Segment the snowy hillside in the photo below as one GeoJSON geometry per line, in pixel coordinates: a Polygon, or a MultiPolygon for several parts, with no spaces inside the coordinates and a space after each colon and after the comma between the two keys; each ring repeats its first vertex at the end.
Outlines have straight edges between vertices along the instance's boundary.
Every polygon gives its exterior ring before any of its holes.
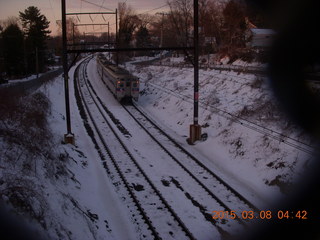
{"type": "MultiPolygon", "coordinates": [[[[284,114],[280,112],[268,86],[268,82],[266,77],[240,73],[214,70],[200,70],[200,108],[199,112],[200,118],[199,122],[203,127],[202,131],[208,133],[209,139],[205,142],[196,144],[193,149],[206,157],[210,163],[214,165],[226,179],[250,189],[264,202],[271,202],[278,196],[283,198],[283,193],[288,192],[294,180],[298,178],[303,172],[312,158],[310,144],[310,139],[287,119],[284,114]]],[[[158,66],[143,66],[126,64],[128,68],[132,70],[140,79],[142,83],[142,93],[138,104],[164,126],[174,132],[179,137],[181,142],[185,141],[189,134],[189,125],[193,123],[193,68],[177,68],[158,66]]]]}
{"type": "MultiPolygon", "coordinates": [[[[117,184],[106,172],[101,163],[101,158],[86,131],[76,102],[73,84],[70,84],[70,92],[72,131],[75,135],[76,146],[60,144],[66,131],[63,82],[61,76],[42,86],[40,90],[30,95],[15,96],[1,95],[7,102],[2,101],[0,128],[0,199],[8,204],[19,214],[32,218],[44,237],[51,239],[139,239],[141,234],[133,223],[123,199],[119,196],[117,184]]],[[[266,207],[278,197],[282,199],[291,188],[293,183],[308,167],[312,159],[309,146],[311,141],[302,132],[287,121],[277,108],[264,77],[213,70],[200,70],[200,122],[203,132],[208,133],[208,140],[190,147],[186,142],[190,124],[192,124],[193,107],[192,103],[193,69],[156,66],[143,67],[127,63],[126,67],[141,79],[141,95],[137,105],[173,137],[175,138],[206,165],[238,191],[259,207],[266,207]]],[[[94,86],[102,84],[97,74],[95,61],[91,61],[88,67],[88,75],[94,86]]],[[[120,108],[113,97],[103,95],[113,112],[120,108]]],[[[107,95],[106,89],[100,88],[97,93],[107,95]]],[[[71,69],[69,76],[72,80],[75,68],[71,69]]]]}
{"type": "MultiPolygon", "coordinates": [[[[0,155],[0,200],[6,203],[8,207],[7,211],[21,217],[16,217],[13,227],[20,231],[19,226],[30,222],[28,226],[31,230],[35,229],[35,235],[31,235],[32,239],[126,239],[135,236],[134,230],[127,218],[111,183],[102,167],[99,156],[86,133],[74,99],[71,96],[73,130],[76,136],[76,146],[62,144],[62,140],[66,130],[63,79],[59,76],[41,87],[38,91],[31,94],[22,93],[22,95],[1,88],[0,155]]],[[[9,234],[25,234],[29,232],[22,232],[18,233],[13,232],[9,234]]],[[[73,77],[72,70],[69,78],[73,77]]],[[[2,234],[4,229],[0,228],[2,234]]]]}

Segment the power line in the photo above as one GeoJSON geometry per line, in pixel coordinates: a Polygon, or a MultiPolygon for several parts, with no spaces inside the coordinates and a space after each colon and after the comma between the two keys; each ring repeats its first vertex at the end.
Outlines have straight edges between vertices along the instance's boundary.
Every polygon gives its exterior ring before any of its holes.
{"type": "MultiPolygon", "coordinates": [[[[82,1],[80,0],[80,13],[82,13],[82,1]]],[[[81,16],[80,14],[80,19],[78,20],[81,20],[81,16]]]]}
{"type": "MultiPolygon", "coordinates": [[[[232,121],[254,131],[264,135],[270,138],[272,138],[287,145],[309,154],[313,154],[316,150],[315,146],[313,146],[298,139],[296,139],[287,135],[254,122],[250,120],[245,119],[227,111],[228,110],[221,109],[214,106],[206,103],[203,100],[199,102],[203,107],[203,109],[210,111],[208,108],[214,110],[213,114],[218,115],[224,118],[232,121]]],[[[182,101],[192,103],[192,99],[190,96],[184,95],[173,90],[166,88],[154,83],[147,83],[151,86],[174,96],[181,99],[182,101]]]]}
{"type": "Polygon", "coordinates": [[[149,10],[146,11],[142,13],[139,14],[142,14],[148,13],[162,8],[163,8],[167,6],[169,6],[169,4],[164,4],[166,5],[163,5],[159,7],[149,10]]]}
{"type": "MultiPolygon", "coordinates": [[[[103,6],[105,2],[105,0],[103,0],[103,1],[100,7],[99,6],[99,11],[101,11],[101,9],[103,6]]],[[[94,22],[96,20],[97,16],[94,18],[94,22]]],[[[103,16],[103,15],[102,14],[102,16],[103,16]]]]}
{"type": "Polygon", "coordinates": [[[101,33],[101,31],[109,27],[107,26],[110,24],[78,24],[74,26],[82,26],[89,25],[94,26],[96,25],[101,27],[98,29],[94,29],[94,28],[90,31],[93,31],[90,33],[101,33]]]}
{"type": "Polygon", "coordinates": [[[89,4],[94,5],[94,6],[99,7],[99,12],[101,9],[102,8],[110,11],[114,11],[112,9],[105,7],[103,7],[103,5],[105,1],[104,0],[102,5],[99,5],[95,3],[93,3],[89,1],[85,0],[80,0],[83,2],[85,2],[89,4]]]}
{"type": "MultiPolygon", "coordinates": [[[[169,6],[169,4],[164,4],[166,5],[163,5],[159,7],[153,8],[155,9],[148,10],[144,12],[138,14],[138,15],[145,14],[150,12],[155,11],[159,9],[163,8],[167,6],[169,6]]],[[[114,23],[110,24],[110,26],[112,26],[116,24],[117,23],[114,23]]]]}

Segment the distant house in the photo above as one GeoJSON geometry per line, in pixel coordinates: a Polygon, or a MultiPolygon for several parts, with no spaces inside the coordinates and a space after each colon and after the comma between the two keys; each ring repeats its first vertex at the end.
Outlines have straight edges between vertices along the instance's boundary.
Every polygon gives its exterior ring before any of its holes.
{"type": "Polygon", "coordinates": [[[263,29],[255,28],[251,28],[247,30],[246,35],[246,43],[247,47],[260,48],[267,48],[271,45],[276,33],[275,32],[274,30],[270,29],[263,29]]]}

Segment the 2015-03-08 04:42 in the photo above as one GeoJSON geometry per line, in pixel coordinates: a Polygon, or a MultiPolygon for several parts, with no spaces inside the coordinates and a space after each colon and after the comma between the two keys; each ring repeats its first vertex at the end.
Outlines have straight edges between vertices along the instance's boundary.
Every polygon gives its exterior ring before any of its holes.
{"type": "Polygon", "coordinates": [[[238,213],[235,211],[212,211],[212,219],[241,219],[245,220],[260,219],[267,219],[265,220],[272,219],[280,219],[278,220],[287,219],[299,219],[304,220],[308,219],[307,214],[308,216],[308,212],[305,210],[301,210],[293,212],[294,211],[284,210],[279,210],[275,212],[273,212],[270,210],[263,210],[256,212],[251,210],[249,211],[242,211],[238,213]]]}

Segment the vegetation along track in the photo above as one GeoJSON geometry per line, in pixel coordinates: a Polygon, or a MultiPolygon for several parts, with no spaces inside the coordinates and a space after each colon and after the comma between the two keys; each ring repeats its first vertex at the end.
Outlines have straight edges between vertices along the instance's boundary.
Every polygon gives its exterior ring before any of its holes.
{"type": "Polygon", "coordinates": [[[104,166],[110,174],[111,171],[113,175],[118,175],[133,203],[138,214],[133,213],[132,218],[137,221],[144,239],[196,239],[167,202],[149,178],[121,140],[105,115],[102,108],[94,97],[94,93],[88,83],[86,68],[91,58],[87,58],[77,67],[74,78],[75,84],[75,89],[81,114],[84,118],[87,129],[100,153],[101,158],[104,166]],[[144,222],[146,226],[142,226],[136,218],[141,218],[140,223],[144,222]],[[153,219],[158,219],[158,221],[153,221],[153,219]],[[112,164],[108,163],[110,159],[112,164]]]}

